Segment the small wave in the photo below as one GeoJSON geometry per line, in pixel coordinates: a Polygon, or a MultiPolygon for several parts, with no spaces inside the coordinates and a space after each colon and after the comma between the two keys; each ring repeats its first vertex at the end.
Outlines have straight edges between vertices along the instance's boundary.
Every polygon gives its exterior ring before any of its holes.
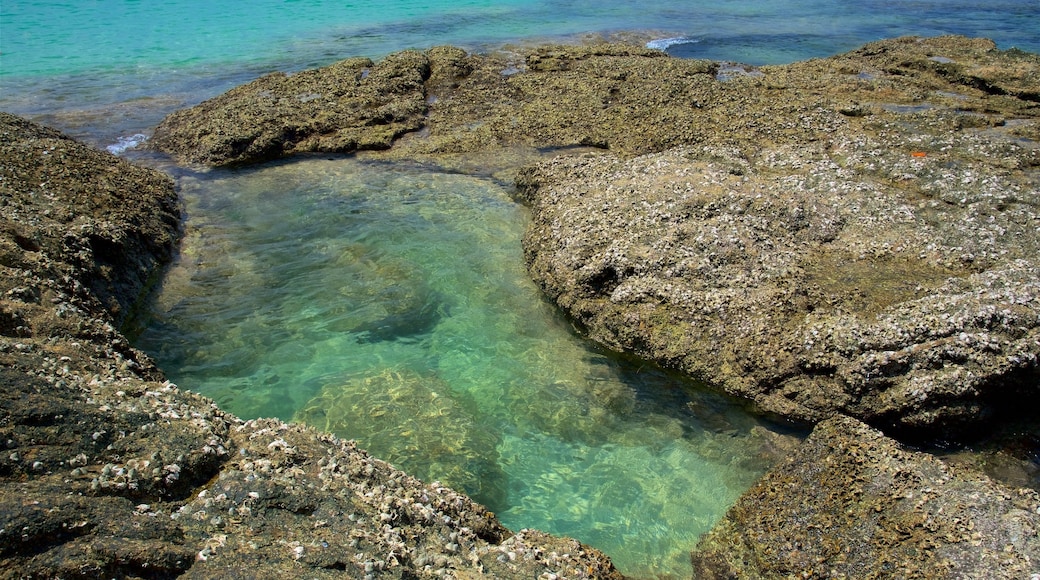
{"type": "Polygon", "coordinates": [[[755,77],[765,77],[764,73],[750,66],[737,63],[721,62],[718,70],[716,74],[716,79],[720,81],[728,81],[742,76],[755,77]]]}
{"type": "Polygon", "coordinates": [[[682,36],[680,37],[674,37],[652,40],[646,43],[646,47],[650,49],[665,50],[672,46],[683,44],[693,44],[699,42],[699,40],[688,37],[682,36]]]}
{"type": "Polygon", "coordinates": [[[138,133],[128,137],[120,137],[116,143],[106,147],[107,151],[115,155],[118,155],[143,143],[147,139],[146,135],[138,133]]]}

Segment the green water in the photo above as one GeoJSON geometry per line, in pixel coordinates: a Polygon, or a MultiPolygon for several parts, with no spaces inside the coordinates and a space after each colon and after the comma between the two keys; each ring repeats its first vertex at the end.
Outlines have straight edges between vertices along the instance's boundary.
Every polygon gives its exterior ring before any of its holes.
{"type": "Polygon", "coordinates": [[[688,551],[768,465],[771,433],[730,402],[655,368],[622,361],[581,339],[539,293],[523,268],[519,239],[528,216],[501,185],[489,179],[345,159],[321,159],[271,165],[242,172],[219,172],[180,179],[188,215],[188,232],[179,263],[171,270],[154,305],[154,319],[137,344],[154,356],[173,382],[214,398],[221,407],[245,418],[271,416],[308,423],[348,438],[415,475],[459,487],[490,507],[511,529],[534,528],[574,537],[605,551],[627,575],[653,577],[689,576],[688,551]]]}

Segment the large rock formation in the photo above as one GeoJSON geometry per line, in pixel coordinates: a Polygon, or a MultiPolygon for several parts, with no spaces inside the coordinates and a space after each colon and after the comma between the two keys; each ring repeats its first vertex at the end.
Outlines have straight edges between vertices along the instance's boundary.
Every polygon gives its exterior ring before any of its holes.
{"type": "Polygon", "coordinates": [[[291,75],[271,74],[199,105],[167,117],[156,130],[151,145],[184,161],[217,165],[239,164],[307,151],[346,153],[393,147],[392,156],[439,155],[483,152],[520,146],[532,149],[586,145],[633,153],[658,150],[699,137],[696,128],[698,105],[692,95],[707,103],[719,84],[714,79],[716,63],[668,58],[660,51],[610,44],[584,47],[543,47],[525,55],[471,55],[451,46],[394,55],[377,64],[348,60],[319,70],[291,75]],[[358,132],[377,132],[381,139],[357,137],[358,132]]]}
{"type": "Polygon", "coordinates": [[[292,75],[272,73],[189,110],[177,111],[164,120],[153,137],[153,144],[167,151],[183,153],[186,159],[198,163],[221,165],[249,162],[309,151],[350,151],[388,148],[395,138],[422,126],[425,109],[424,83],[430,76],[429,56],[418,52],[404,52],[387,57],[377,66],[368,59],[349,59],[320,70],[311,70],[292,75]]]}
{"type": "Polygon", "coordinates": [[[536,578],[542,575],[620,578],[605,556],[574,541],[527,530],[514,535],[481,505],[436,483],[422,483],[346,442],[313,429],[272,420],[242,421],[219,410],[212,401],[170,385],[145,355],[130,347],[117,328],[176,244],[180,213],[172,181],[158,172],[139,168],[21,119],[0,112],[0,424],[0,577],[254,578],[262,577],[446,577],[536,578]]]}
{"type": "Polygon", "coordinates": [[[908,435],[959,434],[1040,395],[1040,152],[1040,107],[1025,86],[1040,87],[1040,60],[1034,54],[1002,53],[979,41],[947,38],[882,42],[840,57],[768,69],[724,82],[709,117],[729,120],[717,138],[635,158],[595,155],[561,157],[520,172],[520,193],[534,208],[534,222],[524,242],[532,277],[597,341],[684,370],[754,402],[764,411],[812,423],[839,411],[908,435]],[[1034,84],[1005,80],[1009,70],[1034,84]]]}

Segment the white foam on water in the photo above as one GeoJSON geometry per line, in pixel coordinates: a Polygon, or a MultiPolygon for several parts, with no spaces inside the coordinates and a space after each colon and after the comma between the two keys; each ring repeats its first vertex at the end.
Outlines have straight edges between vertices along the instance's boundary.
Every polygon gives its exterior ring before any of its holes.
{"type": "Polygon", "coordinates": [[[688,37],[683,36],[679,37],[674,37],[652,40],[646,43],[646,47],[650,49],[666,50],[672,46],[684,44],[691,44],[698,43],[699,39],[695,39],[688,37]]]}
{"type": "Polygon", "coordinates": [[[145,134],[138,133],[128,137],[120,137],[116,143],[106,147],[107,151],[115,155],[119,155],[142,144],[147,138],[145,134]]]}

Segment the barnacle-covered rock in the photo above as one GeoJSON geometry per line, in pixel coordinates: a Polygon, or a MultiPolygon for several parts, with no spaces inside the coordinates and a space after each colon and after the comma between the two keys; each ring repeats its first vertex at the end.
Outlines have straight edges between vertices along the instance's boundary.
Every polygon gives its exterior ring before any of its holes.
{"type": "MultiPolygon", "coordinates": [[[[535,216],[524,242],[530,272],[543,289],[599,342],[684,370],[754,402],[765,412],[814,423],[839,411],[909,436],[964,436],[1040,396],[1040,148],[1035,140],[1040,114],[1026,91],[979,88],[945,72],[957,67],[979,74],[1010,67],[1028,76],[1040,74],[1040,57],[1016,52],[1001,53],[983,41],[946,38],[885,41],[839,57],[764,69],[761,75],[726,81],[717,101],[705,105],[707,119],[727,119],[726,130],[703,142],[634,158],[588,154],[557,158],[523,170],[518,179],[519,195],[531,204],[535,216]],[[854,102],[870,115],[850,114],[843,102],[854,102]]],[[[1007,80],[997,73],[994,86],[1007,80]]]]}
{"type": "Polygon", "coordinates": [[[931,455],[910,451],[859,421],[844,417],[821,422],[804,444],[745,494],[714,529],[703,538],[693,556],[696,578],[884,577],[919,578],[1026,578],[1035,573],[1040,551],[1040,496],[1033,490],[1007,488],[978,473],[950,467],[931,455]]]}
{"type": "Polygon", "coordinates": [[[192,108],[172,113],[158,127],[152,140],[154,146],[191,162],[218,165],[230,165],[275,158],[289,154],[311,151],[352,152],[359,150],[386,149],[401,134],[421,128],[426,107],[424,82],[431,76],[428,55],[415,51],[407,51],[387,57],[378,64],[363,58],[348,59],[322,69],[304,71],[291,75],[272,73],[192,108]]]}

